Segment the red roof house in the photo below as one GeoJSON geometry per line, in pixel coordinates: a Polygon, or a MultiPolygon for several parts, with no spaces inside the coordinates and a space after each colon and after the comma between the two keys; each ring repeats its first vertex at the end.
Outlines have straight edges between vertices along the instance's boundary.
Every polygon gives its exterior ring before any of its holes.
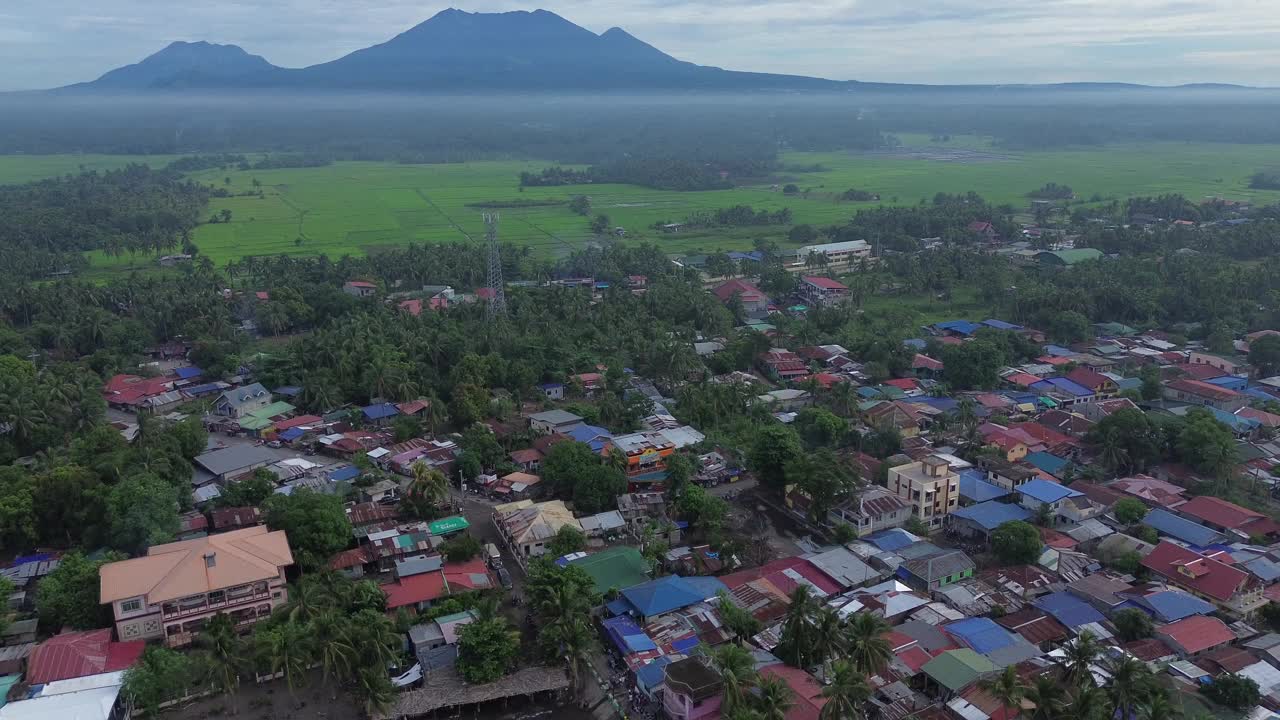
{"type": "Polygon", "coordinates": [[[779,679],[786,683],[792,691],[792,704],[785,716],[785,720],[817,720],[822,708],[828,700],[822,696],[822,686],[808,672],[782,664],[774,664],[760,669],[760,675],[779,679]]]}
{"type": "Polygon", "coordinates": [[[1233,530],[1248,536],[1258,535],[1265,536],[1280,533],[1280,526],[1268,517],[1260,513],[1212,496],[1197,496],[1178,506],[1177,512],[1220,531],[1233,530]]]}
{"type": "Polygon", "coordinates": [[[1140,563],[1175,584],[1220,603],[1232,603],[1244,600],[1243,596],[1254,589],[1248,573],[1168,541],[1162,541],[1140,563]]]}
{"type": "Polygon", "coordinates": [[[1064,377],[1091,390],[1096,394],[1110,393],[1116,390],[1116,383],[1109,378],[1085,367],[1076,367],[1064,377]]]}
{"type": "Polygon", "coordinates": [[[419,574],[399,579],[396,583],[380,586],[387,598],[387,610],[394,610],[401,607],[411,607],[440,598],[448,594],[448,588],[443,570],[419,574]]]}
{"type": "Polygon", "coordinates": [[[145,648],[145,641],[115,642],[111,640],[113,631],[109,628],[84,632],[69,632],[57,635],[34,647],[29,654],[26,681],[31,685],[36,685],[125,670],[135,663],[145,648]]]}
{"type": "Polygon", "coordinates": [[[740,279],[731,279],[713,289],[712,293],[723,303],[727,303],[735,294],[739,296],[742,303],[749,308],[753,305],[762,305],[768,302],[768,298],[764,293],[751,283],[740,279]]]}
{"type": "Polygon", "coordinates": [[[1185,619],[1156,628],[1155,634],[1169,645],[1183,658],[1194,656],[1227,644],[1235,640],[1235,634],[1220,620],[1210,616],[1194,615],[1185,619]]]}

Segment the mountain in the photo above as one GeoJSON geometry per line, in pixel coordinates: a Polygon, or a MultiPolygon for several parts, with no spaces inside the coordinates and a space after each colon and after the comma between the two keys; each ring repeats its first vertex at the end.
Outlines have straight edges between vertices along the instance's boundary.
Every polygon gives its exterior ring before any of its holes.
{"type": "Polygon", "coordinates": [[[490,14],[449,9],[381,44],[366,48],[332,61],[300,69],[282,69],[235,46],[204,43],[175,43],[137,64],[113,70],[97,80],[65,88],[76,91],[105,92],[207,89],[235,90],[278,89],[318,91],[349,90],[428,92],[441,91],[484,92],[488,91],[762,89],[837,89],[845,84],[805,77],[735,72],[683,62],[615,27],[598,35],[544,9],[490,14]]]}
{"type": "Polygon", "coordinates": [[[108,90],[128,90],[191,87],[201,87],[235,82],[242,78],[280,70],[260,56],[251,55],[238,46],[213,44],[205,42],[175,42],[138,63],[110,71],[95,81],[72,87],[108,90]]]}

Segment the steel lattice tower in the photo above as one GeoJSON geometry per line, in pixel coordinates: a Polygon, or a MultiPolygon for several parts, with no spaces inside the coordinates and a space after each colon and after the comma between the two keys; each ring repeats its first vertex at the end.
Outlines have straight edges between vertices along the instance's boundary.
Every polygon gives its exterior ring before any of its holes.
{"type": "Polygon", "coordinates": [[[491,321],[505,316],[506,312],[505,292],[498,236],[498,230],[499,214],[486,212],[483,216],[486,227],[486,234],[489,251],[487,278],[487,286],[492,293],[487,306],[487,317],[491,321]]]}

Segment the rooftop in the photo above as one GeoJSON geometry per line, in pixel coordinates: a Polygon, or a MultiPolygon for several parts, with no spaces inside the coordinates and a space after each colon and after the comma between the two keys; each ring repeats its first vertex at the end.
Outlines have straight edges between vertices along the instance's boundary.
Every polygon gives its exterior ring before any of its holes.
{"type": "Polygon", "coordinates": [[[1175,582],[1196,592],[1222,602],[1228,601],[1247,581],[1249,576],[1246,572],[1167,541],[1161,541],[1152,552],[1141,560],[1144,566],[1175,582]]]}
{"type": "Polygon", "coordinates": [[[57,635],[31,649],[27,662],[26,682],[35,685],[124,670],[133,665],[146,647],[144,641],[112,642],[112,630],[107,629],[82,632],[68,632],[57,635]]]}
{"type": "Polygon", "coordinates": [[[1156,634],[1173,640],[1189,654],[1194,654],[1235,640],[1235,635],[1220,619],[1197,615],[1157,628],[1156,634]]]}

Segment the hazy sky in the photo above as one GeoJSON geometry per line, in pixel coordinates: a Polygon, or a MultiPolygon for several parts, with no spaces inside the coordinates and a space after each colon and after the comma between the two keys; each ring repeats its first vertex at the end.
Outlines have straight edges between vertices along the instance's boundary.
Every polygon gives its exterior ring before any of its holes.
{"type": "MultiPolygon", "coordinates": [[[[461,7],[472,12],[546,8],[599,33],[616,24],[680,59],[738,70],[768,71],[870,81],[950,83],[1125,81],[1164,84],[1207,81],[1280,86],[1280,4],[1273,0],[621,0],[542,0],[536,5],[504,0],[479,0],[461,7]]],[[[449,4],[406,0],[222,0],[215,2],[156,0],[41,0],[37,2],[7,2],[0,9],[0,89],[40,88],[93,79],[108,69],[137,61],[174,40],[201,40],[237,44],[282,66],[302,66],[325,61],[386,39],[431,16],[449,4]]]]}

